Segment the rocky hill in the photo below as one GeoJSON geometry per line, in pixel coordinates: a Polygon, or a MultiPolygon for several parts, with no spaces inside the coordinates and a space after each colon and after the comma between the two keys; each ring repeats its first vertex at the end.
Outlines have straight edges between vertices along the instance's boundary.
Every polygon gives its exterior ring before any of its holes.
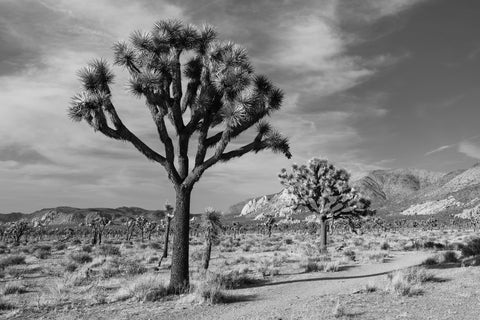
{"type": "MultiPolygon", "coordinates": [[[[356,181],[351,182],[354,187],[372,200],[372,205],[381,216],[401,216],[405,217],[441,215],[446,216],[466,214],[480,208],[480,165],[476,165],[468,169],[457,170],[449,173],[432,172],[424,170],[410,169],[375,170],[356,181]]],[[[250,199],[239,204],[232,206],[229,211],[230,215],[253,219],[260,219],[267,214],[274,214],[278,216],[287,216],[289,211],[285,208],[289,200],[289,196],[284,190],[277,194],[250,199]]]]}
{"type": "Polygon", "coordinates": [[[22,218],[34,221],[38,220],[39,222],[44,217],[49,216],[53,217],[50,224],[53,225],[77,225],[97,216],[101,216],[109,218],[116,224],[120,224],[128,217],[144,216],[148,219],[154,221],[159,221],[164,218],[164,211],[158,210],[150,210],[134,207],[104,208],[88,208],[84,209],[68,207],[57,207],[55,208],[48,208],[39,210],[29,214],[20,213],[0,214],[0,222],[11,222],[22,218]]]}

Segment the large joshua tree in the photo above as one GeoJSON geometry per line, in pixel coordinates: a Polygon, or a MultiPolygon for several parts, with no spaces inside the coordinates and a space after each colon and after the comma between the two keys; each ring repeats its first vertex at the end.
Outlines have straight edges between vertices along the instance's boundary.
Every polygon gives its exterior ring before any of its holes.
{"type": "Polygon", "coordinates": [[[129,142],[148,159],[164,167],[176,193],[176,199],[173,225],[174,229],[173,253],[170,285],[177,289],[189,284],[189,223],[191,191],[206,170],[219,162],[225,162],[250,152],[256,152],[267,149],[282,153],[290,158],[288,140],[277,132],[263,119],[280,108],[283,97],[282,91],[271,84],[265,76],[255,74],[245,49],[235,43],[218,41],[216,32],[211,26],[195,27],[173,19],[156,23],[150,32],[132,32],[129,43],[121,42],[114,44],[115,64],[125,68],[130,74],[130,90],[133,95],[144,99],[147,108],[150,112],[159,138],[164,147],[163,152],[156,151],[135,135],[122,121],[112,100],[111,87],[114,76],[106,60],[95,60],[78,73],[84,90],[73,97],[69,114],[74,121],[84,120],[95,130],[112,139],[129,142]],[[255,125],[257,130],[251,142],[236,149],[226,149],[229,142],[255,125]],[[196,153],[190,153],[188,147],[193,138],[197,141],[196,153]]]}
{"type": "Polygon", "coordinates": [[[322,252],[326,252],[327,248],[327,223],[339,219],[343,219],[354,229],[356,225],[356,221],[362,217],[372,215],[376,212],[370,209],[370,201],[362,196],[349,185],[350,174],[345,170],[336,168],[326,160],[314,158],[308,161],[307,165],[298,166],[297,164],[292,165],[292,172],[288,173],[286,169],[282,169],[279,175],[280,182],[284,185],[288,192],[293,195],[291,205],[294,212],[301,208],[305,208],[318,216],[321,232],[321,243],[320,248],[322,252]]]}

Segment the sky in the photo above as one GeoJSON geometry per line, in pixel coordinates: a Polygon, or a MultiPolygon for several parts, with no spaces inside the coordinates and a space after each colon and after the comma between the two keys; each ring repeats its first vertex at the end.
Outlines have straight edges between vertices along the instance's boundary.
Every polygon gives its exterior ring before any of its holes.
{"type": "MultiPolygon", "coordinates": [[[[0,212],[31,212],[38,209],[57,206],[92,207],[136,206],[151,209],[162,209],[165,201],[174,202],[174,193],[163,167],[148,161],[128,144],[111,140],[94,131],[84,122],[74,123],[66,115],[71,97],[81,89],[75,73],[93,58],[102,57],[112,62],[114,42],[127,39],[133,30],[149,30],[157,20],[175,18],[198,25],[208,23],[215,26],[221,39],[234,41],[246,48],[257,73],[266,75],[286,93],[282,110],[272,115],[271,122],[291,140],[292,160],[267,151],[242,157],[209,169],[194,189],[191,211],[198,212],[209,206],[224,210],[236,202],[281,190],[277,175],[280,169],[303,163],[313,157],[326,158],[351,172],[354,178],[376,169],[415,168],[445,172],[472,166],[480,159],[480,45],[480,2],[475,0],[323,0],[241,0],[140,0],[0,0],[0,212]]],[[[112,88],[114,101],[120,115],[129,128],[157,150],[163,150],[159,141],[152,139],[155,130],[147,109],[141,100],[130,97],[125,87],[128,78],[123,69],[115,68],[116,81],[112,88]]],[[[249,142],[241,137],[235,144],[249,142]]]]}

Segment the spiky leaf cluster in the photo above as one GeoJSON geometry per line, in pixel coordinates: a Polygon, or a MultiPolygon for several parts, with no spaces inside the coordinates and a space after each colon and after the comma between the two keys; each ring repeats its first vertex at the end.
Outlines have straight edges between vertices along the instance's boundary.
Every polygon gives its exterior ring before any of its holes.
{"type": "Polygon", "coordinates": [[[303,207],[317,214],[323,219],[344,219],[350,222],[352,226],[356,224],[354,220],[359,217],[368,216],[374,213],[370,208],[370,200],[361,196],[361,194],[349,186],[350,174],[343,169],[338,169],[326,160],[314,158],[309,161],[306,165],[293,165],[291,173],[284,169],[279,173],[280,182],[284,185],[288,192],[294,196],[292,199],[292,207],[296,209],[303,207]]]}
{"type": "Polygon", "coordinates": [[[204,231],[205,237],[207,241],[216,242],[219,238],[220,232],[223,228],[223,224],[221,218],[221,213],[212,208],[205,208],[205,212],[202,216],[201,227],[204,231]]]}

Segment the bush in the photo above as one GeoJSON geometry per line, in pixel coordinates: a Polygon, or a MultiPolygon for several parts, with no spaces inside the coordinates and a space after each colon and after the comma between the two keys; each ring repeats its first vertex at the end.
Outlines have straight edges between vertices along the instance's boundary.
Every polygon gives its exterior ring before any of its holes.
{"type": "Polygon", "coordinates": [[[43,249],[39,248],[34,251],[33,255],[39,259],[47,259],[50,255],[50,251],[48,250],[43,249]]]}
{"type": "Polygon", "coordinates": [[[22,285],[18,284],[10,283],[6,285],[3,292],[4,295],[17,294],[22,294],[27,292],[26,288],[22,285]]]}
{"type": "Polygon", "coordinates": [[[151,242],[149,245],[151,246],[149,247],[155,250],[159,250],[162,249],[162,245],[160,243],[156,242],[151,242]]]}
{"type": "Polygon", "coordinates": [[[446,251],[445,253],[444,251],[442,258],[442,262],[447,263],[454,263],[458,262],[458,259],[456,253],[453,251],[446,251]]]}
{"type": "Polygon", "coordinates": [[[79,264],[84,264],[92,262],[93,259],[92,258],[89,254],[80,252],[81,253],[75,253],[69,256],[75,262],[79,264]]]}
{"type": "Polygon", "coordinates": [[[0,311],[5,311],[15,309],[15,306],[10,303],[5,301],[2,299],[0,299],[0,311]]]}
{"type": "Polygon", "coordinates": [[[77,239],[75,239],[71,241],[72,245],[80,245],[81,244],[81,240],[77,239]]]}
{"type": "Polygon", "coordinates": [[[4,269],[5,268],[9,266],[15,265],[26,264],[25,259],[26,259],[25,256],[17,255],[13,255],[4,258],[0,260],[0,268],[4,269]]]}
{"type": "Polygon", "coordinates": [[[289,245],[293,243],[293,239],[289,238],[286,238],[285,240],[285,244],[289,245]]]}
{"type": "Polygon", "coordinates": [[[98,248],[99,254],[106,256],[119,256],[121,255],[119,247],[108,244],[104,245],[102,245],[98,248]]]}
{"type": "Polygon", "coordinates": [[[476,238],[471,240],[466,244],[461,246],[460,249],[461,253],[463,257],[468,257],[478,255],[480,254],[480,238],[476,238]]]}
{"type": "Polygon", "coordinates": [[[388,242],[383,242],[380,247],[381,250],[385,250],[385,251],[390,249],[390,246],[388,242]]]}
{"type": "Polygon", "coordinates": [[[126,300],[132,298],[138,301],[157,301],[166,296],[170,293],[168,286],[163,280],[157,276],[149,275],[142,275],[132,280],[130,284],[126,286],[121,288],[115,295],[114,300],[119,301],[126,300]]]}
{"type": "Polygon", "coordinates": [[[389,283],[386,290],[403,296],[407,296],[416,295],[421,293],[420,285],[426,282],[436,280],[432,273],[428,272],[426,269],[418,267],[414,267],[395,272],[388,275],[389,283]]]}
{"type": "Polygon", "coordinates": [[[59,243],[55,245],[55,249],[58,251],[65,250],[67,247],[68,246],[64,243],[59,243]]]}
{"type": "Polygon", "coordinates": [[[351,260],[354,261],[356,257],[356,255],[355,251],[351,250],[352,249],[348,249],[343,252],[343,255],[347,257],[351,260]]]}
{"type": "Polygon", "coordinates": [[[427,258],[424,262],[423,260],[422,265],[426,266],[430,266],[437,265],[439,263],[436,257],[431,257],[427,258]]]}
{"type": "Polygon", "coordinates": [[[82,251],[87,253],[91,253],[93,249],[92,250],[92,246],[88,245],[84,245],[83,247],[82,245],[82,251]]]}
{"type": "Polygon", "coordinates": [[[211,304],[215,304],[225,302],[228,300],[228,297],[224,291],[225,288],[221,280],[214,274],[210,273],[206,273],[205,278],[201,281],[197,283],[193,286],[193,293],[197,301],[202,302],[206,302],[211,304]]]}
{"type": "Polygon", "coordinates": [[[77,263],[71,262],[69,263],[65,266],[65,271],[70,272],[70,273],[76,271],[78,267],[77,263]]]}
{"type": "Polygon", "coordinates": [[[135,261],[129,261],[123,265],[124,270],[127,275],[138,275],[143,274],[147,271],[146,267],[142,265],[135,261]]]}

